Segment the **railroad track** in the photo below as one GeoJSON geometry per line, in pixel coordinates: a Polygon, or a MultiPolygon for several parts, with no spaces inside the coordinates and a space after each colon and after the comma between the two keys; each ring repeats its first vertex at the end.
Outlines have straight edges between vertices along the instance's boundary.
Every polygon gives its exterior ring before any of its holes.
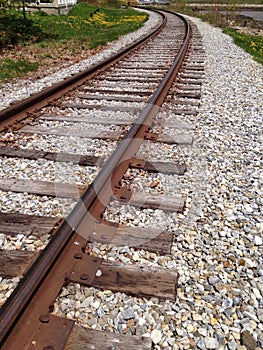
{"type": "MultiPolygon", "coordinates": [[[[1,265],[0,273],[8,288],[8,278],[20,283],[1,308],[1,349],[150,349],[159,342],[153,334],[152,338],[143,336],[136,329],[136,315],[124,310],[122,326],[111,325],[115,332],[99,331],[100,327],[83,322],[89,329],[83,327],[61,313],[58,306],[68,289],[80,285],[87,289],[120,293],[138,298],[156,298],[175,301],[179,275],[173,265],[174,223],[184,219],[190,210],[191,199],[186,190],[179,190],[188,171],[189,155],[195,149],[193,121],[197,111],[203,74],[204,54],[197,29],[180,16],[170,13],[162,13],[162,24],[146,41],[142,41],[129,52],[124,52],[55,86],[10,107],[0,113],[2,134],[0,146],[2,169],[0,188],[2,193],[1,238],[7,248],[1,251],[1,265]],[[161,260],[168,258],[168,268],[150,262],[154,255],[161,260]],[[132,253],[145,255],[145,264],[137,263],[132,253]],[[164,153],[161,159],[153,160],[156,148],[164,153]],[[113,259],[112,252],[115,248],[119,255],[113,259]],[[171,182],[167,191],[163,181],[171,182]],[[19,210],[15,208],[17,201],[22,202],[19,210]],[[33,242],[38,244],[38,249],[33,248],[33,242]],[[161,219],[155,220],[156,212],[161,219]]],[[[103,320],[106,311],[94,305],[97,317],[103,320]]],[[[104,325],[100,329],[110,329],[104,325]]]]}

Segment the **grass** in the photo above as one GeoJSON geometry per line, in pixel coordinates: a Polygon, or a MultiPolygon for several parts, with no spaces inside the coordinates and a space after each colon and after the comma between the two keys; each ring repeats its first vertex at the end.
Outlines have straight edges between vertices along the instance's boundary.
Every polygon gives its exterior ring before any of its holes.
{"type": "Polygon", "coordinates": [[[9,78],[13,78],[17,77],[22,76],[30,71],[36,71],[38,68],[38,64],[34,62],[30,62],[26,60],[20,60],[4,59],[1,63],[0,76],[0,80],[5,80],[9,78]]]}
{"type": "Polygon", "coordinates": [[[263,64],[263,37],[261,36],[256,36],[252,35],[242,34],[231,28],[224,28],[223,32],[233,37],[234,43],[239,46],[247,52],[253,56],[254,60],[262,64],[263,64]]]}
{"type": "Polygon", "coordinates": [[[38,21],[42,31],[49,32],[51,26],[53,26],[52,31],[53,40],[60,41],[74,40],[90,48],[94,48],[116,39],[120,36],[137,29],[143,24],[147,17],[145,14],[142,14],[130,9],[116,9],[98,8],[94,6],[91,6],[86,3],[79,3],[76,7],[71,10],[67,16],[42,16],[38,21]]]}
{"type": "Polygon", "coordinates": [[[68,59],[76,54],[80,54],[86,50],[97,48],[110,42],[116,39],[120,36],[135,30],[142,26],[148,17],[147,14],[130,9],[99,7],[82,2],[80,2],[66,15],[48,15],[44,12],[28,13],[25,20],[21,12],[16,11],[5,13],[0,11],[0,54],[2,58],[0,61],[0,82],[17,76],[21,76],[30,70],[34,70],[43,65],[46,58],[54,57],[59,61],[64,55],[68,59]],[[16,50],[21,53],[16,58],[16,50]]]}

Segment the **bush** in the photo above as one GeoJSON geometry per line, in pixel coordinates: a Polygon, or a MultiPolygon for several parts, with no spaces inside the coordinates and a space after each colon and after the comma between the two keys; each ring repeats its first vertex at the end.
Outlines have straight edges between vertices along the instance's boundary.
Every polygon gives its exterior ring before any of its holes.
{"type": "Polygon", "coordinates": [[[20,42],[25,41],[23,42],[30,40],[35,41],[39,41],[46,37],[50,37],[50,34],[44,33],[38,24],[30,18],[24,18],[21,12],[9,12],[11,13],[4,12],[0,12],[0,31],[1,35],[0,44],[0,49],[8,45],[14,45],[20,42]]]}

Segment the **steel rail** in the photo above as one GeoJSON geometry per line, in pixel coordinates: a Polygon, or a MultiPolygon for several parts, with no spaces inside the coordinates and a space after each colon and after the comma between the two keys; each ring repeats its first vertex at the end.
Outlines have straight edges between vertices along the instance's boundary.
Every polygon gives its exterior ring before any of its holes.
{"type": "Polygon", "coordinates": [[[189,24],[182,16],[178,15],[185,22],[186,32],[184,41],[173,64],[159,86],[142,111],[134,124],[116,149],[91,185],[83,195],[69,216],[63,222],[52,239],[22,279],[17,287],[3,306],[0,311],[0,348],[4,345],[9,335],[13,331],[15,324],[21,317],[23,313],[27,308],[34,294],[36,294],[44,280],[46,279],[51,269],[53,269],[68,243],[73,238],[85,217],[95,203],[109,181],[114,174],[114,172],[123,160],[124,155],[131,146],[133,142],[134,138],[141,138],[142,130],[143,132],[149,128],[151,118],[157,113],[158,109],[171,85],[174,78],[179,69],[187,50],[190,41],[191,31],[189,24]]]}

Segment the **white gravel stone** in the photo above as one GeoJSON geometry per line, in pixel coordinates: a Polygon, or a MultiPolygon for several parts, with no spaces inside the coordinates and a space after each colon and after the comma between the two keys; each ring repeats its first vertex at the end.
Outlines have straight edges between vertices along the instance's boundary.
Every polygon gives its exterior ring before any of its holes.
{"type": "Polygon", "coordinates": [[[263,244],[262,242],[263,242],[261,237],[259,236],[255,236],[255,240],[254,241],[256,246],[259,246],[263,244]]]}
{"type": "Polygon", "coordinates": [[[218,349],[218,343],[216,339],[211,337],[207,337],[206,339],[205,337],[205,345],[207,349],[218,349]]]}
{"type": "Polygon", "coordinates": [[[162,332],[160,330],[154,329],[151,333],[151,338],[154,343],[154,344],[158,344],[161,341],[162,337],[162,332]]]}

